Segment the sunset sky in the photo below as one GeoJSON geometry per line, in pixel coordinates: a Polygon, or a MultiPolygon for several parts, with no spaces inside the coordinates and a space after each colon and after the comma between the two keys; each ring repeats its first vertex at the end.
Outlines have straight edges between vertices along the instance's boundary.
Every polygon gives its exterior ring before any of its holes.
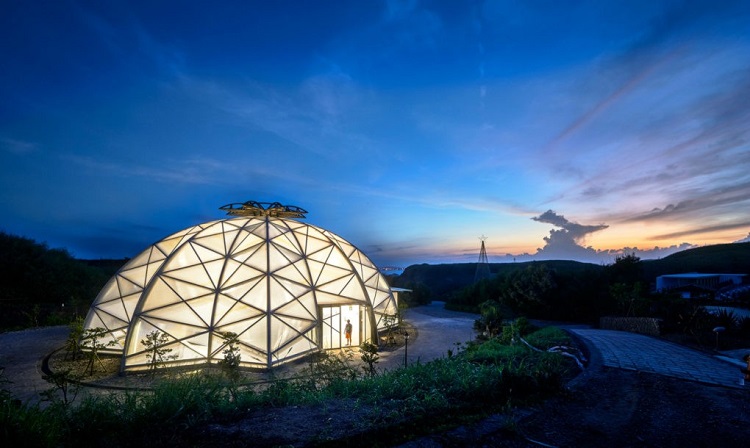
{"type": "Polygon", "coordinates": [[[219,206],[250,200],[296,205],[309,211],[306,222],[331,230],[361,248],[378,266],[477,261],[481,235],[485,237],[490,262],[553,258],[608,263],[624,250],[646,258],[658,258],[681,248],[749,240],[750,217],[750,2],[746,1],[219,1],[4,1],[0,25],[0,230],[67,249],[78,258],[128,258],[173,232],[224,216],[219,206]]]}

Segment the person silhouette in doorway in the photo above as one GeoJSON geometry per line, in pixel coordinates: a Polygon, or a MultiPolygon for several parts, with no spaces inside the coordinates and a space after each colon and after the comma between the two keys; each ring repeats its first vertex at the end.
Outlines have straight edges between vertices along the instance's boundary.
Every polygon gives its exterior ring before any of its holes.
{"type": "Polygon", "coordinates": [[[352,323],[347,318],[347,322],[344,329],[346,341],[346,345],[349,346],[351,345],[352,323]]]}

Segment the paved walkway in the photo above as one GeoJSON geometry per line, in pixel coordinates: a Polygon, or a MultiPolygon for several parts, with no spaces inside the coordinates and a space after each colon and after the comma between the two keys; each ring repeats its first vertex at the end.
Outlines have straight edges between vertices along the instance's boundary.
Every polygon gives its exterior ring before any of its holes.
{"type": "Polygon", "coordinates": [[[42,378],[43,374],[41,370],[42,361],[50,353],[63,346],[69,334],[70,330],[68,326],[55,326],[0,334],[0,367],[4,368],[4,376],[10,383],[1,386],[12,391],[14,397],[24,402],[36,403],[40,398],[39,394],[52,388],[51,384],[42,378]]]}
{"type": "Polygon", "coordinates": [[[737,365],[673,343],[644,335],[619,331],[591,329],[571,329],[569,331],[585,339],[593,345],[601,355],[602,362],[605,366],[652,373],[710,384],[736,388],[746,388],[739,383],[742,375],[737,365]]]}
{"type": "MultiPolygon", "coordinates": [[[[737,365],[666,341],[638,334],[616,331],[588,329],[577,326],[565,326],[568,330],[584,339],[599,353],[605,366],[653,373],[705,383],[737,388],[749,387],[740,385],[741,374],[737,365]]],[[[377,368],[381,370],[394,370],[404,365],[405,357],[408,363],[425,362],[447,356],[448,350],[456,351],[456,344],[462,344],[474,338],[473,324],[478,315],[443,310],[443,302],[435,302],[429,305],[406,310],[405,321],[415,329],[410,338],[407,351],[404,347],[388,352],[382,352],[377,368]]],[[[46,355],[63,346],[69,331],[68,326],[44,328],[0,334],[0,366],[5,368],[4,377],[12,382],[8,387],[18,399],[26,402],[39,400],[39,393],[51,388],[48,382],[42,379],[41,362],[46,355]]]]}
{"type": "Polygon", "coordinates": [[[405,355],[409,364],[428,361],[447,356],[448,350],[457,351],[457,344],[463,344],[474,339],[476,335],[473,329],[474,322],[479,316],[475,314],[450,311],[444,310],[444,302],[432,302],[431,304],[405,310],[404,319],[408,324],[416,329],[416,337],[410,337],[408,344],[408,354],[403,347],[391,352],[382,352],[378,368],[391,370],[403,366],[405,355]]]}

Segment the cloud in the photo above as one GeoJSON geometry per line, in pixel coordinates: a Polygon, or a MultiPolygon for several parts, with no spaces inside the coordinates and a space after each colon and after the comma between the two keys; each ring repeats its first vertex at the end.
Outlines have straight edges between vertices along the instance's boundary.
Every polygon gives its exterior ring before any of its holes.
{"type": "Polygon", "coordinates": [[[556,239],[562,239],[577,242],[588,234],[608,228],[609,226],[603,224],[597,225],[583,225],[569,221],[563,216],[558,214],[551,210],[549,210],[537,217],[533,217],[532,220],[539,222],[548,223],[560,228],[563,230],[557,231],[552,231],[556,235],[561,235],[556,239]]]}
{"type": "MultiPolygon", "coordinates": [[[[586,247],[580,244],[586,236],[594,232],[610,227],[604,224],[596,225],[583,225],[571,222],[564,217],[550,210],[532,219],[538,222],[548,223],[560,228],[560,230],[551,230],[549,236],[544,238],[545,246],[538,249],[536,254],[508,255],[504,258],[511,257],[515,260],[520,261],[552,259],[567,259],[595,263],[613,263],[617,256],[628,254],[633,254],[643,259],[651,259],[660,258],[684,250],[697,247],[693,244],[685,242],[665,247],[656,246],[650,249],[641,249],[637,247],[625,247],[618,249],[597,250],[590,246],[586,247]]],[[[681,232],[667,237],[677,237],[694,233],[692,232],[681,232]]],[[[722,229],[705,229],[702,231],[709,232],[722,229]]],[[[744,226],[750,226],[750,223],[745,223],[744,226]]],[[[655,238],[660,239],[664,236],[655,238]]]]}
{"type": "Polygon", "coordinates": [[[22,155],[29,154],[35,152],[38,148],[37,144],[35,143],[24,141],[7,138],[2,138],[0,141],[0,147],[7,152],[18,155],[22,155]]]}
{"type": "Polygon", "coordinates": [[[653,236],[648,239],[650,240],[658,240],[675,238],[690,235],[694,235],[717,232],[721,231],[741,229],[750,227],[750,221],[742,221],[744,222],[739,222],[715,225],[711,226],[697,227],[688,230],[677,232],[653,236]]]}
{"type": "Polygon", "coordinates": [[[588,234],[608,228],[606,224],[594,225],[584,225],[572,222],[551,210],[549,210],[539,216],[531,218],[535,221],[550,224],[561,229],[559,230],[552,229],[549,236],[543,238],[546,243],[544,247],[537,250],[534,258],[543,259],[547,259],[551,258],[560,259],[575,259],[579,260],[592,261],[598,258],[596,250],[590,247],[583,247],[580,243],[588,234]]]}
{"type": "Polygon", "coordinates": [[[137,71],[146,67],[158,74],[165,74],[169,77],[180,76],[184,69],[185,64],[183,52],[154,38],[144,25],[128,6],[107,5],[109,11],[96,11],[94,7],[85,7],[74,3],[74,8],[81,24],[90,31],[94,37],[90,40],[103,46],[109,54],[111,61],[117,63],[126,72],[130,72],[130,67],[138,67],[137,71]],[[116,13],[112,14],[113,6],[117,8],[116,13]]]}
{"type": "Polygon", "coordinates": [[[750,233],[748,233],[748,236],[744,238],[733,242],[734,243],[746,243],[750,242],[750,233]]]}
{"type": "Polygon", "coordinates": [[[226,178],[231,178],[240,174],[240,168],[230,163],[225,163],[217,160],[199,157],[180,160],[167,160],[157,166],[150,166],[138,164],[124,164],[113,161],[104,161],[93,157],[69,154],[62,156],[62,159],[101,174],[127,178],[133,177],[144,178],[162,183],[177,184],[208,185],[224,184],[226,178]]]}

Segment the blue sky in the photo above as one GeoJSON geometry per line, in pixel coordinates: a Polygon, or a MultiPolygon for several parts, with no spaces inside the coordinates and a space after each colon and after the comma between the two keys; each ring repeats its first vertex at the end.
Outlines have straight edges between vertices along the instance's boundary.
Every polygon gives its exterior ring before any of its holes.
{"type": "Polygon", "coordinates": [[[225,216],[217,208],[231,202],[276,201],[308,209],[307,222],[329,229],[357,245],[380,266],[477,261],[481,235],[485,235],[490,262],[553,258],[607,263],[624,250],[648,259],[663,256],[680,248],[746,240],[750,232],[750,5],[747,1],[443,1],[236,2],[56,1],[8,0],[0,17],[0,230],[65,248],[81,259],[133,257],[150,244],[180,229],[225,216]]]}

